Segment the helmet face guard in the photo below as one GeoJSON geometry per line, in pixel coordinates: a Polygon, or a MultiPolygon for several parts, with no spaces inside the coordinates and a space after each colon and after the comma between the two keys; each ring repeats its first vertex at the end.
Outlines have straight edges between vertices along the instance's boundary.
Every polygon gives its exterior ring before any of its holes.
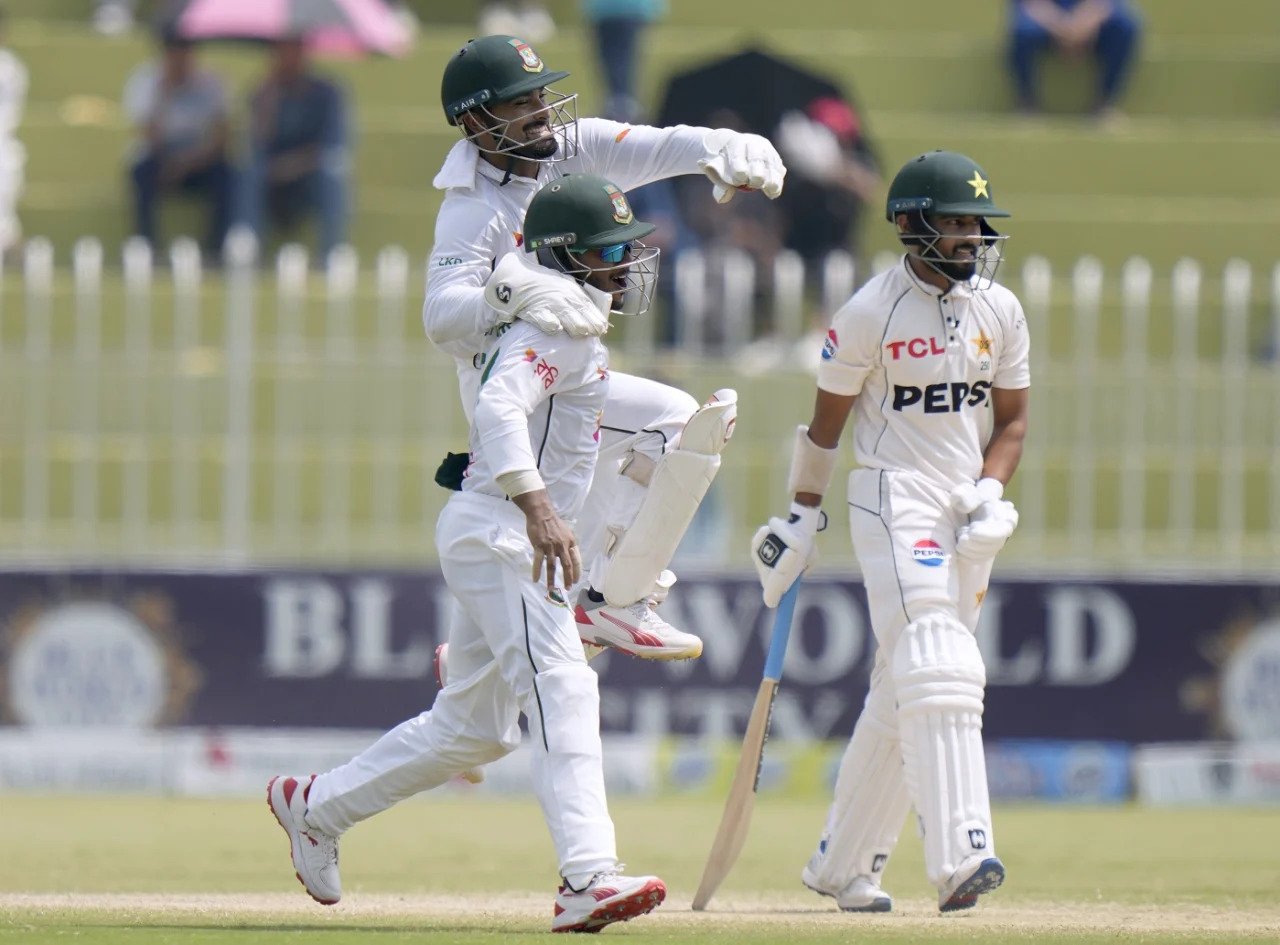
{"type": "Polygon", "coordinates": [[[649,247],[637,239],[598,248],[605,262],[617,264],[607,268],[593,268],[582,263],[578,257],[592,247],[577,249],[562,245],[546,245],[536,250],[538,260],[543,265],[572,276],[585,284],[593,273],[606,272],[613,274],[621,271],[625,273],[628,283],[620,298],[615,295],[611,311],[623,315],[640,315],[646,313],[651,306],[657,282],[660,251],[657,247],[649,247]]]}
{"type": "Polygon", "coordinates": [[[483,125],[479,131],[473,131],[466,126],[459,115],[457,124],[463,128],[463,136],[484,153],[494,155],[507,155],[520,159],[544,163],[553,163],[565,160],[577,153],[579,149],[577,103],[578,93],[565,94],[549,89],[543,89],[547,102],[543,108],[512,119],[501,119],[485,104],[478,104],[462,114],[472,114],[479,117],[483,125]],[[516,140],[510,133],[513,127],[523,126],[540,118],[546,121],[549,130],[546,134],[531,141],[516,140]],[[547,156],[537,156],[525,152],[531,145],[548,140],[554,141],[556,148],[547,156]],[[491,135],[494,143],[488,146],[480,140],[485,135],[491,135]]]}
{"type": "Polygon", "coordinates": [[[942,239],[965,239],[940,233],[924,210],[903,210],[909,222],[907,230],[898,232],[900,241],[909,251],[914,247],[918,251],[914,254],[933,270],[951,282],[966,283],[976,280],[976,288],[987,289],[993,284],[1003,256],[1002,247],[1008,236],[1000,234],[992,228],[985,217],[979,216],[980,234],[973,240],[978,244],[973,261],[958,260],[944,256],[937,246],[942,239]]]}

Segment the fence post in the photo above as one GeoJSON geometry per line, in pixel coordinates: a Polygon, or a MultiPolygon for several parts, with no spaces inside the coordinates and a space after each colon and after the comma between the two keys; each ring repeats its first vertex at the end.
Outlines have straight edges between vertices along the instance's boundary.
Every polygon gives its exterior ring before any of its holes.
{"type": "Polygon", "coordinates": [[[53,245],[44,237],[35,237],[26,244],[24,260],[25,304],[25,353],[28,374],[27,407],[25,419],[23,494],[23,543],[26,550],[46,550],[49,509],[49,399],[52,380],[50,376],[53,273],[53,245]]]}
{"type": "Polygon", "coordinates": [[[224,255],[227,264],[225,322],[227,409],[223,476],[222,544],[224,554],[231,561],[244,561],[249,551],[251,506],[250,498],[253,383],[255,378],[253,345],[256,268],[258,245],[256,236],[247,228],[237,227],[227,237],[224,255]]]}
{"type": "Polygon", "coordinates": [[[725,252],[722,269],[722,310],[724,314],[723,335],[723,354],[729,356],[736,354],[744,347],[753,333],[756,268],[753,258],[743,250],[734,249],[725,252]]]}
{"type": "Polygon", "coordinates": [[[199,329],[202,273],[199,247],[192,238],[182,237],[172,243],[169,251],[172,271],[174,307],[172,390],[172,487],[173,501],[172,520],[174,541],[180,551],[188,554],[194,551],[197,542],[199,454],[201,434],[201,413],[197,404],[199,372],[194,369],[200,337],[199,329]]]}
{"type": "Polygon", "coordinates": [[[774,307],[773,312],[773,335],[786,349],[798,342],[805,332],[804,315],[805,268],[802,257],[794,250],[784,249],[775,257],[773,272],[774,307]]]}
{"type": "Polygon", "coordinates": [[[1223,338],[1221,362],[1223,388],[1219,399],[1222,442],[1219,476],[1219,533],[1221,553],[1237,565],[1243,560],[1245,471],[1245,406],[1247,402],[1248,374],[1247,336],[1252,284],[1252,269],[1246,261],[1236,258],[1227,261],[1223,277],[1223,338]]]}
{"type": "Polygon", "coordinates": [[[1280,554],[1280,475],[1275,474],[1280,468],[1280,379],[1275,377],[1276,370],[1280,370],[1280,262],[1272,270],[1271,288],[1272,384],[1273,395],[1272,408],[1273,412],[1272,457],[1269,467],[1271,488],[1269,499],[1270,525],[1269,532],[1271,536],[1273,553],[1280,554]]]}
{"type": "Polygon", "coordinates": [[[1076,402],[1069,496],[1071,548],[1079,561],[1087,560],[1093,553],[1096,525],[1096,459],[1094,419],[1095,391],[1097,366],[1098,325],[1102,298],[1103,270],[1100,260],[1086,255],[1076,262],[1072,275],[1075,328],[1076,402]]]}
{"type": "Polygon", "coordinates": [[[99,451],[100,442],[99,415],[100,377],[102,356],[101,337],[101,303],[103,250],[100,242],[93,238],[82,238],[75,243],[72,256],[76,317],[74,352],[76,401],[76,461],[73,482],[72,510],[77,552],[97,553],[99,451]]]}
{"type": "Polygon", "coordinates": [[[352,458],[349,454],[352,430],[352,398],[350,389],[353,360],[354,301],[358,278],[358,258],[354,247],[343,245],[334,248],[329,257],[326,270],[327,314],[324,352],[325,378],[325,419],[326,429],[323,470],[322,503],[322,543],[326,554],[339,553],[345,556],[349,549],[350,477],[352,458]]]}
{"type": "Polygon", "coordinates": [[[1052,271],[1049,261],[1044,256],[1032,255],[1024,262],[1021,274],[1022,288],[1022,301],[1030,335],[1033,391],[1030,398],[1029,451],[1018,471],[1018,504],[1022,523],[1019,533],[1029,554],[1037,556],[1043,552],[1048,527],[1046,498],[1049,454],[1052,441],[1048,429],[1050,395],[1049,343],[1051,315],[1052,271]]]}
{"type": "Polygon", "coordinates": [[[1125,398],[1128,408],[1125,420],[1125,447],[1121,461],[1119,524],[1121,529],[1121,545],[1129,556],[1143,552],[1146,524],[1146,490],[1150,444],[1145,432],[1145,423],[1149,376],[1148,330],[1153,268],[1145,258],[1131,257],[1122,268],[1124,377],[1125,398]]]}
{"type": "Polygon", "coordinates": [[[831,318],[853,295],[856,275],[854,258],[848,252],[836,250],[830,253],[823,259],[822,274],[822,292],[823,308],[826,315],[826,324],[830,325],[831,318]]]}
{"type": "Polygon", "coordinates": [[[675,269],[675,306],[676,322],[673,333],[678,349],[688,357],[695,358],[702,356],[705,343],[705,324],[707,304],[706,280],[707,265],[705,255],[698,249],[688,249],[679,256],[675,269]]]}
{"type": "Polygon", "coordinates": [[[1196,420],[1195,413],[1200,383],[1198,353],[1198,321],[1201,280],[1200,265],[1194,260],[1184,257],[1175,264],[1172,275],[1173,332],[1172,361],[1175,374],[1181,381],[1177,384],[1175,459],[1170,476],[1170,522],[1172,547],[1181,549],[1190,547],[1193,534],[1196,497],[1195,481],[1200,452],[1196,437],[1196,420]]]}
{"type": "Polygon", "coordinates": [[[125,290],[125,351],[122,382],[129,390],[129,432],[126,438],[126,459],[123,466],[122,518],[124,545],[131,555],[145,551],[150,542],[149,482],[150,468],[147,414],[148,394],[151,383],[150,355],[151,351],[150,308],[153,283],[153,262],[150,244],[144,238],[133,236],[124,243],[122,261],[125,290]]]}
{"type": "Polygon", "coordinates": [[[382,249],[377,259],[377,285],[379,316],[375,355],[381,395],[378,410],[379,421],[374,431],[375,439],[372,507],[375,539],[380,553],[384,554],[397,543],[401,458],[398,439],[403,423],[403,401],[402,388],[405,366],[410,361],[404,355],[405,311],[408,283],[409,257],[401,246],[387,246],[382,249]]]}
{"type": "Polygon", "coordinates": [[[304,422],[300,405],[307,401],[306,391],[312,380],[305,372],[306,352],[303,323],[303,314],[308,292],[308,255],[305,247],[295,242],[281,246],[276,259],[277,297],[276,377],[273,434],[272,508],[273,542],[277,553],[288,553],[290,539],[297,541],[299,533],[299,480],[303,464],[296,446],[304,440],[304,422]]]}

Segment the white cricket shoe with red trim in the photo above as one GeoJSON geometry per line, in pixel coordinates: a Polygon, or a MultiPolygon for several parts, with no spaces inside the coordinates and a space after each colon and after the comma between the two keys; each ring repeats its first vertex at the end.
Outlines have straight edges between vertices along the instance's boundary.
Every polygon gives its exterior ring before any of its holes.
{"type": "Polygon", "coordinates": [[[581,640],[586,646],[610,647],[641,658],[656,660],[679,660],[696,658],[702,654],[703,644],[699,637],[676,628],[661,618],[656,610],[677,578],[670,571],[664,571],[650,596],[625,607],[614,607],[603,601],[592,601],[588,587],[579,594],[575,614],[581,640]]]}
{"type": "Polygon", "coordinates": [[[666,888],[663,881],[653,876],[628,877],[611,870],[597,874],[583,891],[575,891],[565,884],[560,887],[556,898],[552,928],[553,932],[596,932],[610,924],[649,913],[665,900],[666,888]]]}
{"type": "Polygon", "coordinates": [[[301,777],[277,776],[269,782],[267,792],[268,804],[277,821],[290,838],[292,861],[295,867],[295,874],[313,900],[323,905],[337,904],[342,895],[338,863],[338,838],[310,825],[306,820],[307,798],[315,775],[301,777]]]}

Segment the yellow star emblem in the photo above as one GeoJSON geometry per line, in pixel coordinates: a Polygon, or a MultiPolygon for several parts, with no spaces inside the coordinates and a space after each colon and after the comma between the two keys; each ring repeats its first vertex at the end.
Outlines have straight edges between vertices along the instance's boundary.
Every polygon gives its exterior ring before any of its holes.
{"type": "Polygon", "coordinates": [[[973,179],[966,182],[974,188],[974,198],[983,197],[989,197],[988,189],[988,181],[982,178],[977,169],[975,169],[973,179]]]}
{"type": "Polygon", "coordinates": [[[981,606],[987,593],[987,589],[984,589],[976,593],[976,605],[981,606]]]}
{"type": "Polygon", "coordinates": [[[980,336],[971,340],[977,347],[978,355],[992,356],[992,339],[986,336],[984,330],[980,329],[980,336]]]}

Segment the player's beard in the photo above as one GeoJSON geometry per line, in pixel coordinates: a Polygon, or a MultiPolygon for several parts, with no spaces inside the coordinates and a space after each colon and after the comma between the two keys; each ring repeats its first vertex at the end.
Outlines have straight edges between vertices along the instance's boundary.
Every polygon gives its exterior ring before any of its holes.
{"type": "Polygon", "coordinates": [[[513,139],[504,135],[499,144],[509,154],[515,157],[532,160],[546,160],[554,156],[559,149],[558,136],[550,124],[540,123],[523,128],[527,139],[533,130],[540,128],[546,129],[542,134],[517,145],[513,139]]]}
{"type": "Polygon", "coordinates": [[[946,257],[944,261],[936,262],[935,266],[944,276],[956,282],[966,282],[972,279],[977,270],[978,258],[983,249],[978,244],[961,244],[953,249],[952,256],[946,257]],[[957,259],[954,254],[962,248],[969,248],[974,254],[973,258],[963,257],[957,259]]]}

